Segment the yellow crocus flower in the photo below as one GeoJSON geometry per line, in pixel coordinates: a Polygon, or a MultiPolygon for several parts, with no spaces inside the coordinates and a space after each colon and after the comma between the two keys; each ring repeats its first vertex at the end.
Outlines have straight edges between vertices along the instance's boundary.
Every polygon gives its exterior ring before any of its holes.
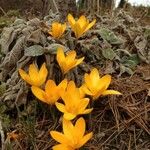
{"type": "Polygon", "coordinates": [[[55,104],[55,102],[60,98],[60,94],[61,96],[65,90],[67,86],[67,80],[65,79],[57,86],[53,80],[48,80],[46,83],[45,87],[45,91],[43,90],[38,87],[34,86],[31,87],[32,93],[40,100],[46,103],[51,105],[55,104]]]}
{"type": "Polygon", "coordinates": [[[46,66],[46,65],[44,62],[43,64],[40,69],[40,70],[34,65],[36,64],[31,64],[29,67],[29,74],[27,74],[24,70],[20,69],[19,68],[19,73],[23,80],[24,80],[29,84],[35,86],[41,86],[45,81],[47,77],[48,73],[46,66]]]}
{"type": "Polygon", "coordinates": [[[79,59],[74,58],[76,57],[76,51],[72,50],[67,53],[67,56],[65,56],[64,51],[63,49],[59,47],[57,51],[57,55],[56,58],[59,65],[63,73],[64,74],[65,74],[71,69],[75,67],[81,63],[84,59],[84,57],[83,57],[79,59]]]}
{"type": "Polygon", "coordinates": [[[52,23],[52,27],[50,32],[49,30],[49,34],[53,36],[55,38],[60,38],[65,31],[66,29],[66,24],[62,24],[57,22],[53,22],[55,23],[52,23]]]}
{"type": "Polygon", "coordinates": [[[70,121],[63,119],[63,133],[62,133],[55,131],[50,131],[50,134],[54,140],[55,139],[57,142],[61,143],[57,145],[52,148],[54,150],[76,150],[83,146],[88,140],[92,138],[93,133],[91,132],[85,135],[84,136],[86,128],[85,120],[83,118],[79,118],[76,122],[74,126],[71,122],[72,121],[70,121]]]}
{"type": "Polygon", "coordinates": [[[94,100],[98,98],[100,95],[104,95],[102,96],[112,94],[117,95],[121,95],[121,93],[117,91],[113,90],[107,90],[107,89],[109,86],[111,81],[111,77],[110,75],[106,75],[100,78],[98,70],[95,68],[93,69],[92,70],[90,74],[87,74],[87,72],[84,76],[85,83],[82,85],[80,90],[82,91],[82,95],[84,90],[85,94],[90,95],[92,96],[94,100]]]}
{"type": "Polygon", "coordinates": [[[72,29],[75,34],[76,38],[79,38],[87,31],[96,23],[96,19],[95,19],[90,23],[89,24],[89,20],[83,15],[76,21],[72,15],[70,14],[68,14],[68,21],[72,29]]]}
{"type": "Polygon", "coordinates": [[[64,102],[64,104],[56,102],[55,104],[56,104],[57,109],[63,113],[65,114],[63,115],[65,119],[70,120],[74,119],[77,115],[83,114],[87,114],[91,112],[93,110],[91,109],[86,109],[87,105],[88,107],[89,102],[89,98],[82,98],[81,96],[78,88],[76,88],[74,81],[70,81],[68,84],[67,88],[63,95],[61,95],[61,97],[64,102]]]}

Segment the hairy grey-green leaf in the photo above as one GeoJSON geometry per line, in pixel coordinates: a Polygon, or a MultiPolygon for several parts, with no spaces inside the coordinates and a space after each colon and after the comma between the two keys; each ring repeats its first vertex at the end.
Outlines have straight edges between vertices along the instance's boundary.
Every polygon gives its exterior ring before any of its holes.
{"type": "Polygon", "coordinates": [[[126,55],[131,56],[130,52],[128,50],[124,49],[117,49],[116,52],[120,52],[118,53],[122,52],[126,55]]]}
{"type": "Polygon", "coordinates": [[[113,60],[114,59],[116,55],[114,51],[112,50],[114,49],[109,48],[108,49],[104,49],[102,50],[102,54],[106,59],[113,60]]]}
{"type": "Polygon", "coordinates": [[[60,44],[53,44],[49,45],[49,46],[45,48],[45,51],[46,53],[55,54],[57,53],[57,50],[59,47],[63,49],[65,53],[68,49],[66,47],[60,44]]]}
{"type": "Polygon", "coordinates": [[[122,57],[121,62],[127,67],[131,68],[131,69],[136,67],[140,62],[140,60],[137,54],[133,54],[129,57],[126,56],[122,57]]]}
{"type": "Polygon", "coordinates": [[[14,32],[14,28],[12,27],[8,27],[10,28],[4,28],[2,33],[1,36],[0,41],[1,49],[1,53],[6,54],[8,53],[9,49],[9,47],[12,42],[16,36],[16,32],[14,32]]]}
{"type": "Polygon", "coordinates": [[[25,20],[23,19],[19,19],[17,18],[12,25],[15,26],[22,24],[26,24],[25,20]]]}
{"type": "Polygon", "coordinates": [[[149,56],[149,52],[150,50],[148,46],[149,42],[143,35],[139,35],[141,36],[137,36],[134,41],[134,44],[137,49],[137,53],[141,61],[145,62],[149,64],[150,63],[149,56]]]}
{"type": "Polygon", "coordinates": [[[41,34],[41,32],[42,34],[41,29],[36,29],[38,30],[33,31],[29,36],[27,39],[27,41],[32,42],[37,44],[40,43],[41,34]]]}
{"type": "Polygon", "coordinates": [[[99,31],[102,38],[107,41],[111,44],[116,44],[116,45],[124,43],[123,42],[123,40],[122,40],[115,35],[114,32],[110,31],[109,29],[103,28],[101,29],[99,30],[101,31],[99,31]]]}
{"type": "Polygon", "coordinates": [[[129,75],[133,75],[134,71],[133,73],[132,69],[130,69],[130,68],[125,66],[122,64],[120,64],[120,72],[118,76],[119,77],[124,73],[128,73],[129,75]]]}
{"type": "Polygon", "coordinates": [[[24,48],[25,41],[25,37],[23,36],[19,38],[16,42],[11,51],[7,53],[7,54],[4,58],[1,64],[0,63],[0,67],[2,67],[2,79],[4,82],[8,75],[10,75],[11,77],[13,69],[14,68],[16,68],[16,65],[19,59],[22,57],[24,48]]]}
{"type": "Polygon", "coordinates": [[[25,49],[24,55],[27,56],[39,56],[44,54],[44,48],[42,46],[38,45],[34,45],[26,48],[25,49]]]}

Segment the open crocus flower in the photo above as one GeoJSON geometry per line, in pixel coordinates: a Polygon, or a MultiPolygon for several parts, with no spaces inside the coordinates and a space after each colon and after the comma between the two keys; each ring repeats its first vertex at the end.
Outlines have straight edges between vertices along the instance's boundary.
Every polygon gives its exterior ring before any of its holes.
{"type": "Polygon", "coordinates": [[[87,31],[96,23],[96,19],[95,19],[90,23],[89,24],[89,20],[84,16],[83,15],[76,21],[72,15],[70,13],[68,16],[68,21],[71,27],[75,34],[76,38],[80,38],[82,35],[83,34],[87,31]]]}
{"type": "Polygon", "coordinates": [[[46,65],[44,62],[43,64],[40,69],[40,70],[34,65],[36,64],[31,64],[29,67],[29,74],[27,74],[24,70],[20,69],[19,68],[19,73],[23,80],[24,80],[31,85],[36,86],[41,86],[45,81],[47,77],[48,72],[46,66],[46,65]]]}
{"type": "Polygon", "coordinates": [[[113,90],[107,90],[107,89],[109,86],[111,81],[111,77],[110,75],[106,75],[100,78],[98,70],[96,68],[92,69],[92,70],[90,74],[88,74],[86,73],[84,77],[85,82],[81,88],[82,92],[82,94],[84,90],[85,94],[93,96],[93,99],[97,99],[100,95],[107,95],[112,94],[117,95],[121,95],[121,93],[117,91],[113,90]]]}
{"type": "Polygon", "coordinates": [[[57,142],[61,143],[55,146],[53,146],[53,150],[76,150],[83,146],[88,140],[92,138],[93,133],[91,132],[85,135],[84,136],[86,127],[85,120],[83,118],[79,118],[76,122],[74,126],[71,122],[72,121],[70,121],[63,119],[63,133],[62,133],[55,131],[50,131],[50,134],[54,140],[55,139],[57,142]]]}
{"type": "Polygon", "coordinates": [[[50,32],[49,30],[49,34],[53,36],[55,38],[60,38],[65,31],[66,29],[66,24],[62,24],[57,22],[53,22],[55,23],[52,23],[52,28],[50,32]]]}
{"type": "Polygon", "coordinates": [[[48,104],[52,104],[51,105],[55,104],[55,102],[60,98],[60,94],[61,96],[65,90],[67,86],[67,80],[65,79],[57,86],[53,80],[48,80],[46,83],[45,87],[45,91],[39,88],[40,87],[32,86],[31,89],[33,94],[40,100],[48,104]]]}
{"type": "Polygon", "coordinates": [[[63,49],[59,47],[57,51],[57,55],[56,57],[58,58],[56,58],[59,65],[63,73],[64,74],[65,74],[71,69],[75,67],[81,63],[83,61],[84,57],[83,57],[79,59],[74,58],[76,57],[76,51],[73,50],[68,52],[67,55],[68,56],[65,56],[64,51],[63,49]]]}
{"type": "Polygon", "coordinates": [[[76,88],[74,81],[70,81],[68,84],[67,88],[63,95],[61,97],[64,102],[64,104],[56,102],[55,104],[56,104],[57,109],[63,113],[64,113],[64,118],[68,120],[72,120],[73,119],[78,115],[83,114],[87,114],[91,112],[93,110],[91,109],[86,109],[86,107],[87,107],[89,103],[89,99],[87,98],[82,98],[81,96],[78,88],[76,88]]]}

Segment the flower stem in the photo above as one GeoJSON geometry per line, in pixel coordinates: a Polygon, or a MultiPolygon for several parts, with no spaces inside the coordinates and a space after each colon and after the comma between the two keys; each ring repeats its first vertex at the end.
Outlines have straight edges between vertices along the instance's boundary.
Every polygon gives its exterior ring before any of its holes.
{"type": "MultiPolygon", "coordinates": [[[[92,116],[92,112],[91,112],[88,117],[89,121],[89,129],[92,130],[93,126],[92,116]]],[[[93,98],[90,102],[89,107],[92,108],[94,107],[94,103],[93,98]]]]}
{"type": "Polygon", "coordinates": [[[54,106],[50,106],[50,113],[53,121],[57,120],[56,119],[56,114],[55,107],[54,106]]]}

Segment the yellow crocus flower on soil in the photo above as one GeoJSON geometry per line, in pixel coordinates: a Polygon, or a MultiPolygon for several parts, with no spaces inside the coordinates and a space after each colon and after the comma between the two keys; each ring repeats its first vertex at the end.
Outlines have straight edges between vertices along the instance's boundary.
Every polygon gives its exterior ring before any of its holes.
{"type": "Polygon", "coordinates": [[[57,142],[61,143],[57,145],[52,148],[54,150],[76,150],[83,146],[88,140],[92,138],[93,133],[91,132],[85,135],[84,136],[86,128],[85,120],[83,118],[79,118],[76,122],[74,126],[71,122],[72,121],[70,121],[63,119],[63,133],[62,133],[55,131],[50,131],[50,134],[54,140],[55,139],[57,142]]]}
{"type": "Polygon", "coordinates": [[[63,117],[68,120],[70,120],[74,119],[77,115],[86,114],[90,113],[92,111],[92,107],[91,109],[86,109],[87,105],[88,107],[89,102],[89,98],[82,98],[81,96],[78,88],[76,88],[74,81],[70,81],[68,84],[68,85],[65,92],[64,93],[61,97],[64,102],[64,104],[56,102],[56,105],[57,109],[63,113],[64,113],[63,117]]]}
{"type": "Polygon", "coordinates": [[[48,73],[46,66],[46,65],[44,62],[43,64],[40,69],[40,70],[34,65],[36,64],[31,64],[29,67],[29,73],[27,74],[24,70],[20,69],[19,68],[19,73],[22,79],[24,80],[29,84],[33,86],[40,86],[44,83],[45,83],[48,73]]]}
{"type": "Polygon", "coordinates": [[[87,31],[96,23],[96,19],[95,19],[90,23],[89,24],[89,20],[83,15],[76,21],[72,15],[70,14],[68,14],[68,21],[72,29],[75,34],[76,38],[79,38],[87,31]]]}
{"type": "Polygon", "coordinates": [[[66,29],[66,24],[62,24],[57,22],[53,22],[55,23],[52,23],[52,27],[50,32],[49,30],[49,34],[55,38],[60,38],[62,36],[66,29]]]}
{"type": "Polygon", "coordinates": [[[64,51],[63,49],[59,47],[57,51],[57,55],[56,58],[59,65],[63,73],[64,74],[65,74],[70,70],[80,64],[84,59],[84,57],[83,57],[79,59],[74,58],[76,57],[76,51],[72,50],[68,52],[66,56],[65,57],[64,51]]]}
{"type": "Polygon", "coordinates": [[[96,99],[101,95],[107,95],[111,94],[116,95],[121,95],[121,93],[117,91],[113,90],[107,90],[107,89],[109,86],[111,82],[111,77],[110,75],[106,75],[102,77],[99,76],[99,73],[97,69],[95,67],[88,75],[87,72],[84,76],[84,80],[85,82],[81,88],[82,92],[82,94],[84,90],[85,94],[90,95],[94,98],[92,99],[96,99]]]}

